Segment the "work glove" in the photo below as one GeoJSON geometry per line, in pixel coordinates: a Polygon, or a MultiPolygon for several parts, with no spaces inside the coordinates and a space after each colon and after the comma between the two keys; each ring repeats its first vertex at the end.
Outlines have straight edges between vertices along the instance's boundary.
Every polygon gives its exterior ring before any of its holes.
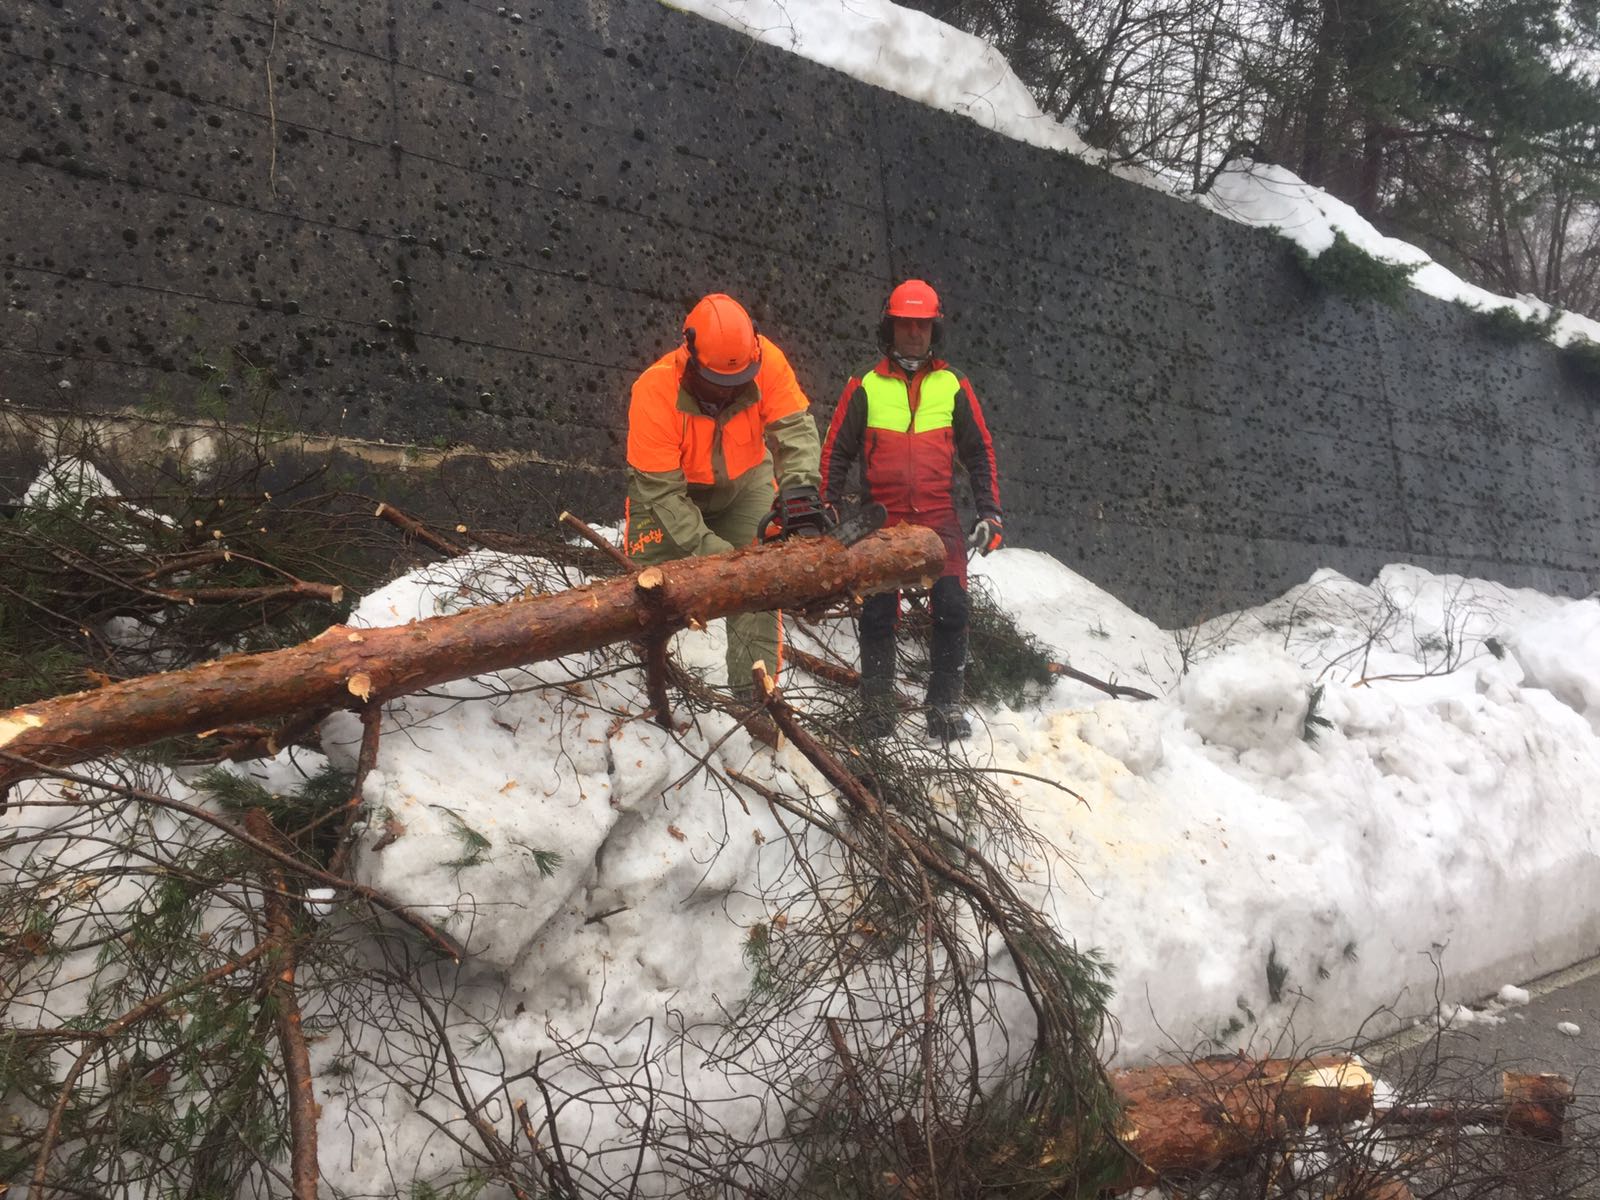
{"type": "Polygon", "coordinates": [[[967,538],[966,545],[971,550],[975,550],[981,555],[985,556],[1000,547],[1003,541],[1003,522],[998,515],[980,516],[975,522],[967,538]]]}
{"type": "Polygon", "coordinates": [[[817,488],[812,485],[791,485],[780,490],[776,503],[760,524],[762,541],[779,541],[793,536],[810,537],[822,536],[837,523],[837,519],[822,502],[817,488]]]}

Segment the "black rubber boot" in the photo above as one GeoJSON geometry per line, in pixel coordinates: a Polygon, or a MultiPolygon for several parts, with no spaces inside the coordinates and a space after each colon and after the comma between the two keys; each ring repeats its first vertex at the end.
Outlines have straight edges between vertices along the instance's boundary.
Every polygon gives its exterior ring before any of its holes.
{"type": "MultiPolygon", "coordinates": [[[[928,736],[944,741],[962,741],[973,736],[973,727],[962,710],[962,670],[966,665],[966,591],[951,595],[934,595],[933,634],[928,652],[928,736]]],[[[952,586],[961,587],[952,579],[952,586]]]]}
{"type": "Polygon", "coordinates": [[[927,733],[930,738],[946,743],[967,740],[971,735],[971,725],[960,705],[929,706],[927,722],[927,733]]]}
{"type": "Polygon", "coordinates": [[[896,719],[896,701],[894,691],[894,670],[896,655],[896,639],[892,634],[887,637],[863,637],[860,644],[863,715],[861,727],[862,736],[866,738],[882,738],[894,735],[896,719]]]}

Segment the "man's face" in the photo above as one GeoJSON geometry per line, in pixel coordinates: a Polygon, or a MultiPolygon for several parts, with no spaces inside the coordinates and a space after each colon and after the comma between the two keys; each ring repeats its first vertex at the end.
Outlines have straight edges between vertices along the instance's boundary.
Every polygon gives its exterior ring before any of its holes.
{"type": "Polygon", "coordinates": [[[895,354],[914,359],[927,355],[931,347],[933,320],[928,318],[907,318],[895,317],[893,321],[893,341],[895,354]]]}
{"type": "Polygon", "coordinates": [[[713,408],[723,408],[750,384],[734,385],[720,385],[705,379],[693,368],[684,373],[684,382],[691,395],[703,403],[713,408]]]}

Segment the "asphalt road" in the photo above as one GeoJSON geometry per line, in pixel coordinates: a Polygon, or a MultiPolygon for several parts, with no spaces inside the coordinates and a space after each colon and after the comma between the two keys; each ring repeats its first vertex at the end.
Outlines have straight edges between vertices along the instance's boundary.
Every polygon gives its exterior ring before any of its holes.
{"type": "MultiPolygon", "coordinates": [[[[1600,1073],[1600,956],[1523,985],[1531,995],[1528,1005],[1504,1007],[1497,1024],[1474,1022],[1447,1030],[1439,1038],[1441,1054],[1469,1058],[1482,1063],[1528,1071],[1552,1071],[1575,1078],[1583,1074],[1600,1073]],[[1579,1027],[1576,1036],[1561,1032],[1557,1027],[1564,1022],[1579,1027]]],[[[1370,1060],[1383,1064],[1395,1059],[1408,1059],[1432,1040],[1432,1030],[1419,1027],[1382,1040],[1363,1052],[1370,1060]]]]}
{"type": "Polygon", "coordinates": [[[1600,961],[1600,956],[1523,985],[1531,995],[1528,1005],[1504,1007],[1498,1023],[1475,1022],[1434,1035],[1433,1029],[1418,1026],[1361,1049],[1379,1078],[1399,1088],[1415,1087],[1440,1095],[1498,1096],[1501,1070],[1558,1073],[1573,1081],[1576,1092],[1569,1129],[1577,1137],[1600,1139],[1600,961]],[[1575,1035],[1559,1031],[1563,1022],[1579,1027],[1575,1035]]]}

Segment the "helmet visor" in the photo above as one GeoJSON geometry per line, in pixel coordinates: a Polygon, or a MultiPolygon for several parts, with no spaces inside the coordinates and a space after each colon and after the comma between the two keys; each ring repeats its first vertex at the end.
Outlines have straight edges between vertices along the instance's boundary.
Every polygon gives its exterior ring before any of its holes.
{"type": "Polygon", "coordinates": [[[761,363],[759,355],[747,365],[735,370],[726,372],[715,370],[708,364],[697,359],[693,361],[693,368],[700,377],[709,383],[722,387],[739,387],[753,380],[759,371],[761,363]]]}

